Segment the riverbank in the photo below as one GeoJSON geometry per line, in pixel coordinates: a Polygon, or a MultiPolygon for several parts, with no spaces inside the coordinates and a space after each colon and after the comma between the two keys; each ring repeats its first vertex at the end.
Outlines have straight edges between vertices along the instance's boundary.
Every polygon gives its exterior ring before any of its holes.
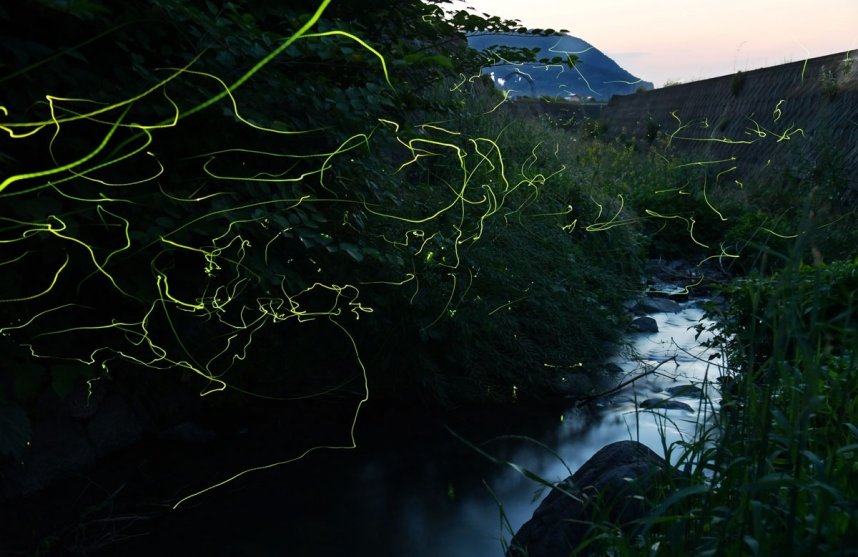
{"type": "MultiPolygon", "coordinates": [[[[330,508],[339,508],[336,497],[344,488],[353,502],[364,490],[355,478],[370,473],[375,486],[370,492],[407,494],[408,501],[425,497],[426,509],[444,508],[459,517],[452,521],[433,510],[423,519],[412,515],[410,528],[436,532],[465,555],[475,547],[449,524],[457,522],[483,541],[481,552],[512,535],[490,518],[498,503],[481,482],[488,479],[511,524],[521,524],[533,510],[528,480],[517,472],[479,454],[478,445],[497,458],[552,476],[580,464],[607,442],[628,438],[629,418],[638,414],[636,404],[666,392],[645,369],[668,358],[683,360],[671,338],[689,341],[687,328],[701,314],[694,294],[716,276],[714,267],[705,271],[685,263],[652,261],[647,266],[653,277],[646,283],[650,296],[628,303],[630,310],[648,299],[673,304],[679,313],[654,313],[661,333],[630,333],[639,361],[612,358],[597,382],[582,383],[574,375],[559,383],[554,395],[538,403],[522,400],[512,404],[461,405],[446,407],[371,399],[365,404],[323,398],[283,402],[261,400],[235,405],[226,414],[222,406],[201,404],[199,397],[162,399],[167,408],[184,406],[185,418],[169,428],[147,433],[137,420],[120,419],[129,406],[109,401],[101,407],[120,414],[98,419],[113,421],[116,428],[136,423],[137,441],[57,477],[55,483],[28,497],[8,501],[0,521],[9,541],[31,549],[43,544],[109,554],[118,549],[142,556],[185,530],[196,531],[202,522],[232,521],[231,501],[246,496],[245,508],[257,507],[265,516],[273,500],[261,494],[272,482],[290,491],[305,481],[315,485],[290,506],[290,522],[303,523],[302,513],[317,506],[312,497],[328,498],[330,508]],[[250,469],[290,461],[283,465],[249,473],[172,509],[182,499],[250,469]],[[645,377],[622,391],[601,395],[631,375],[644,373],[645,377]],[[563,452],[566,464],[552,458],[526,438],[563,452]],[[576,401],[586,394],[599,399],[589,406],[576,408],[576,401]],[[478,504],[481,518],[467,513],[478,504]],[[650,342],[665,352],[656,355],[650,342]]],[[[659,411],[644,412],[643,437],[657,448],[657,424],[647,419],[659,411]]],[[[344,516],[323,521],[316,538],[352,519],[344,516]]],[[[252,542],[226,522],[217,529],[230,532],[237,545],[252,542]]],[[[386,554],[377,540],[365,539],[366,555],[386,554]]],[[[408,514],[405,501],[385,503],[396,516],[408,514]]],[[[277,527],[242,524],[251,532],[270,527],[272,541],[277,527]]],[[[203,540],[190,538],[196,548],[205,546],[203,540]]]]}
{"type": "Polygon", "coordinates": [[[606,138],[639,141],[648,145],[658,138],[667,138],[670,152],[675,156],[689,160],[704,161],[713,169],[713,174],[723,173],[722,180],[748,182],[768,177],[773,171],[782,176],[788,174],[804,177],[837,171],[847,182],[841,194],[844,202],[853,202],[858,194],[858,104],[858,66],[851,51],[819,57],[626,95],[615,95],[597,118],[606,138]]]}
{"type": "MultiPolygon", "coordinates": [[[[287,550],[317,555],[469,555],[499,552],[500,536],[496,503],[483,485],[483,479],[498,487],[510,470],[496,466],[450,432],[512,459],[527,443],[502,436],[517,435],[532,437],[549,446],[559,443],[561,433],[555,429],[564,408],[518,404],[505,407],[448,409],[444,410],[370,402],[363,408],[355,430],[355,448],[329,448],[349,445],[350,416],[339,413],[337,404],[312,414],[326,418],[300,421],[300,414],[281,415],[267,425],[237,422],[235,430],[201,443],[167,439],[150,439],[101,461],[97,466],[25,500],[6,502],[0,512],[0,528],[6,549],[30,553],[41,544],[61,553],[85,552],[89,555],[150,555],[168,545],[172,550],[211,555],[241,554],[278,555],[287,550]],[[287,465],[253,472],[171,509],[178,500],[251,467],[290,460],[316,445],[327,445],[287,465]],[[299,425],[303,434],[297,438],[294,432],[299,425]]],[[[522,499],[528,502],[531,487],[523,482],[516,489],[522,499]]]]}
{"type": "MultiPolygon", "coordinates": [[[[516,540],[535,556],[562,554],[575,549],[581,555],[612,553],[616,555],[738,554],[753,552],[763,555],[854,555],[858,536],[858,512],[853,454],[858,431],[854,426],[858,413],[855,396],[856,375],[855,292],[858,260],[803,266],[797,257],[774,275],[749,277],[726,288],[730,304],[712,313],[719,315],[718,326],[697,328],[711,353],[693,358],[709,369],[717,370],[716,400],[711,389],[678,386],[678,391],[657,387],[657,393],[693,393],[710,408],[707,419],[680,419],[679,414],[693,410],[673,405],[675,397],[659,397],[634,406],[665,410],[665,417],[659,421],[657,435],[668,461],[676,465],[683,481],[677,482],[671,474],[657,476],[634,474],[642,490],[634,500],[638,510],[627,522],[615,516],[611,504],[624,505],[622,497],[608,501],[609,493],[578,484],[574,492],[584,496],[589,511],[582,515],[578,502],[557,491],[516,540]],[[584,522],[574,533],[563,523],[553,523],[549,518],[567,514],[584,522]],[[694,425],[687,435],[671,435],[683,422],[694,425]]],[[[587,474],[611,478],[611,465],[603,463],[587,474]]],[[[665,466],[650,458],[644,471],[665,466]]]]}

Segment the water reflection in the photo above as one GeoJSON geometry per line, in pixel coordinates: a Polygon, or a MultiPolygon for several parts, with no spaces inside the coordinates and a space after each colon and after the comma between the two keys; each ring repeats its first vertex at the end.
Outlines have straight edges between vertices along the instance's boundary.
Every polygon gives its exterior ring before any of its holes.
{"type": "MultiPolygon", "coordinates": [[[[680,440],[692,440],[698,428],[710,425],[717,393],[712,386],[721,370],[712,363],[714,352],[700,344],[711,338],[712,332],[698,333],[694,326],[701,322],[704,313],[698,306],[687,304],[677,314],[654,314],[660,333],[638,333],[632,337],[634,351],[642,357],[634,360],[618,357],[613,361],[631,376],[646,376],[601,402],[601,411],[595,420],[574,409],[567,411],[556,429],[554,448],[557,456],[533,444],[520,444],[506,459],[529,470],[551,483],[565,478],[605,445],[619,440],[634,439],[645,444],[662,456],[666,456],[666,449],[680,440]],[[641,402],[651,399],[681,401],[693,409],[640,409],[641,402]],[[683,385],[697,388],[676,388],[683,385]]],[[[544,494],[539,485],[512,468],[506,468],[490,481],[490,486],[502,504],[509,527],[500,533],[507,539],[530,517],[544,494]]],[[[480,496],[467,503],[469,512],[458,516],[458,524],[472,522],[472,534],[469,538],[454,539],[462,530],[442,533],[445,545],[437,555],[502,555],[500,542],[479,544],[480,534],[493,526],[484,517],[497,513],[497,503],[480,496]],[[472,512],[478,506],[482,512],[472,512]]],[[[681,451],[675,450],[668,454],[675,464],[680,457],[681,451]]]]}
{"type": "MultiPolygon", "coordinates": [[[[317,452],[287,467],[248,477],[216,491],[170,515],[158,525],[149,524],[145,536],[123,546],[123,555],[149,555],[163,552],[214,555],[262,555],[464,557],[503,555],[503,544],[530,517],[547,490],[523,474],[525,469],[551,482],[563,480],[606,444],[625,439],[638,439],[663,456],[665,446],[691,434],[714,412],[711,403],[698,407],[701,392],[668,391],[680,385],[697,385],[705,395],[716,395],[707,382],[713,382],[718,370],[709,364],[710,352],[700,346],[693,327],[703,315],[698,307],[686,304],[678,314],[655,314],[660,333],[636,333],[632,338],[640,362],[617,357],[615,361],[630,377],[645,374],[644,378],[586,408],[484,408],[432,414],[418,408],[392,408],[370,404],[358,424],[358,448],[350,451],[317,452]],[[689,404],[695,411],[639,408],[644,400],[669,398],[689,404]],[[475,445],[471,447],[452,436],[450,430],[475,445]],[[500,461],[494,462],[479,453],[475,446],[500,461]]],[[[249,455],[260,462],[282,459],[270,437],[261,438],[262,453],[249,455]]],[[[235,468],[228,459],[245,460],[249,457],[233,447],[226,453],[209,457],[223,460],[222,467],[235,468]]]]}

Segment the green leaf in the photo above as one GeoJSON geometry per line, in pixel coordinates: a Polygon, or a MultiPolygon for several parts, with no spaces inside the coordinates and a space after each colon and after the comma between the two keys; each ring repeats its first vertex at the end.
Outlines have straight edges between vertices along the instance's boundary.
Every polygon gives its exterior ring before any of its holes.
{"type": "Polygon", "coordinates": [[[234,57],[230,52],[224,50],[220,50],[217,54],[215,58],[217,62],[224,66],[228,67],[232,67],[236,65],[236,61],[234,57]]]}
{"type": "Polygon", "coordinates": [[[351,256],[356,262],[360,262],[364,259],[364,255],[360,249],[356,246],[352,244],[344,242],[340,244],[340,248],[351,256]]]}
{"type": "Polygon", "coordinates": [[[87,63],[88,61],[85,56],[84,56],[77,50],[73,48],[68,49],[64,52],[69,56],[83,62],[87,63]]]}
{"type": "Polygon", "coordinates": [[[453,69],[453,65],[452,61],[448,56],[440,55],[435,55],[426,57],[425,60],[451,70],[453,69]]]}
{"type": "Polygon", "coordinates": [[[759,542],[753,537],[749,535],[745,535],[743,539],[746,545],[750,550],[753,555],[757,555],[759,552],[759,542]]]}

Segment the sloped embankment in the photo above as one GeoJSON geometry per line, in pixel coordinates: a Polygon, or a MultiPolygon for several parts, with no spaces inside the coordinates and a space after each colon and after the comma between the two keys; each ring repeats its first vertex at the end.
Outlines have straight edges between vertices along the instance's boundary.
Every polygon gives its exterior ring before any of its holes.
{"type": "Polygon", "coordinates": [[[765,171],[767,175],[786,172],[803,177],[813,177],[821,172],[834,170],[848,179],[848,192],[853,199],[858,193],[858,65],[848,52],[826,56],[629,95],[613,97],[600,116],[608,136],[653,140],[655,136],[665,136],[671,149],[681,156],[712,165],[720,171],[730,171],[722,179],[749,179],[765,171]]]}

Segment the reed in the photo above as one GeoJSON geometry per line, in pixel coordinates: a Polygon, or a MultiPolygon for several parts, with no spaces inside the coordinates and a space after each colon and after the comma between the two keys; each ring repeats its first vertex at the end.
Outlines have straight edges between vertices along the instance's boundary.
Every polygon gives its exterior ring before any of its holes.
{"type": "MultiPolygon", "coordinates": [[[[619,540],[608,548],[615,555],[779,555],[858,555],[858,468],[855,458],[858,445],[858,366],[856,362],[855,296],[858,291],[858,260],[806,266],[796,254],[785,260],[781,271],[771,275],[746,277],[724,288],[730,302],[726,311],[709,310],[720,332],[711,343],[722,350],[720,410],[712,427],[700,428],[696,439],[667,447],[668,457],[678,451],[678,463],[690,481],[682,486],[665,484],[661,501],[651,501],[652,511],[640,523],[641,536],[634,542],[619,540]]],[[[605,528],[594,522],[591,534],[594,539],[610,539],[605,528]]],[[[798,240],[793,254],[801,253],[803,247],[798,240]]]]}

